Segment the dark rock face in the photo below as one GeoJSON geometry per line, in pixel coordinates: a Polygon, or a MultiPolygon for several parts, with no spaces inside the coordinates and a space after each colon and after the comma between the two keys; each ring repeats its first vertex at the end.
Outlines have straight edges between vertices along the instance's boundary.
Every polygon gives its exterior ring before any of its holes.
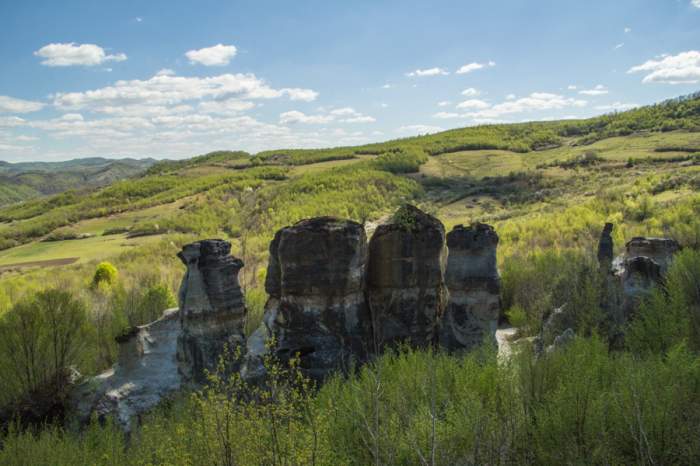
{"type": "Polygon", "coordinates": [[[216,367],[220,356],[227,345],[230,351],[245,343],[244,328],[246,311],[243,297],[238,280],[238,272],[244,266],[242,261],[230,255],[230,243],[222,240],[203,240],[185,246],[178,256],[187,267],[179,293],[182,332],[178,340],[178,358],[180,370],[186,380],[202,382],[205,378],[203,370],[213,371],[216,367]]]}
{"type": "Polygon", "coordinates": [[[673,258],[674,254],[680,250],[680,246],[675,240],[667,238],[641,237],[635,237],[626,244],[626,254],[627,258],[646,257],[650,259],[659,266],[661,273],[664,275],[673,258]]]}
{"type": "Polygon", "coordinates": [[[441,321],[440,338],[441,346],[451,351],[471,349],[483,343],[485,339],[495,342],[495,335],[501,306],[500,299],[500,279],[497,268],[497,247],[499,239],[495,231],[491,226],[480,223],[470,227],[456,226],[447,236],[448,256],[445,280],[449,294],[448,304],[441,321]]]}
{"type": "Polygon", "coordinates": [[[266,305],[263,325],[249,340],[243,376],[249,379],[255,379],[263,375],[262,358],[268,353],[283,362],[295,357],[299,358],[300,367],[305,374],[316,380],[321,380],[334,371],[348,369],[353,361],[362,362],[371,349],[370,319],[365,299],[365,272],[367,257],[367,243],[363,227],[355,222],[328,217],[320,217],[301,221],[278,231],[270,246],[270,256],[265,286],[270,298],[266,305]],[[268,348],[270,337],[273,337],[274,347],[268,348]]]}
{"type": "Polygon", "coordinates": [[[606,223],[601,233],[598,246],[597,257],[602,269],[609,270],[613,261],[614,251],[614,245],[612,237],[612,233],[614,226],[612,223],[606,223]]]}
{"type": "Polygon", "coordinates": [[[416,347],[423,347],[436,343],[438,334],[438,323],[445,305],[444,269],[445,241],[444,227],[439,220],[407,204],[397,212],[392,223],[378,226],[369,243],[368,294],[374,332],[374,343],[379,348],[404,342],[416,347]]]}

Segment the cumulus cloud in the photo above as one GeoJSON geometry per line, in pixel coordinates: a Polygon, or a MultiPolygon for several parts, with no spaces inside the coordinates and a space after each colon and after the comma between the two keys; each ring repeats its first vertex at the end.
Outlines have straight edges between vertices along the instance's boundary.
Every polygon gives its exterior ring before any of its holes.
{"type": "Polygon", "coordinates": [[[516,95],[512,93],[505,96],[506,100],[514,100],[516,97],[516,95]]]}
{"type": "Polygon", "coordinates": [[[480,63],[474,62],[466,64],[460,67],[456,72],[458,74],[465,74],[487,67],[492,67],[496,65],[495,61],[490,61],[486,63],[480,63]]]}
{"type": "Polygon", "coordinates": [[[464,101],[457,104],[456,108],[461,109],[481,109],[488,108],[490,105],[486,102],[482,100],[476,99],[469,99],[464,101]]]}
{"type": "Polygon", "coordinates": [[[595,96],[608,94],[609,92],[606,87],[601,84],[597,84],[594,88],[590,89],[584,89],[579,91],[579,94],[591,96],[595,96]]]}
{"type": "Polygon", "coordinates": [[[700,8],[700,0],[691,0],[691,5],[695,7],[696,8],[700,8]]]}
{"type": "Polygon", "coordinates": [[[176,74],[174,70],[167,68],[163,68],[156,73],[156,76],[173,76],[176,74]]]}
{"type": "Polygon", "coordinates": [[[433,118],[442,119],[448,119],[461,118],[464,116],[460,114],[452,112],[438,112],[434,114],[433,113],[433,118]]]}
{"type": "Polygon", "coordinates": [[[576,90],[578,86],[571,84],[567,86],[567,89],[570,90],[576,90]]]}
{"type": "Polygon", "coordinates": [[[651,59],[640,65],[635,66],[629,69],[626,73],[646,73],[641,82],[647,83],[686,84],[694,84],[700,81],[700,51],[692,50],[673,55],[663,55],[655,59],[651,59]]]}
{"type": "Polygon", "coordinates": [[[41,64],[52,67],[73,66],[95,66],[110,61],[123,61],[127,59],[126,53],[118,53],[113,55],[107,54],[103,48],[94,44],[77,44],[72,42],[70,43],[54,43],[46,45],[33,53],[34,55],[43,58],[41,64]]]}
{"type": "Polygon", "coordinates": [[[452,102],[450,101],[441,101],[436,104],[440,107],[445,107],[451,105],[452,102]]]}
{"type": "Polygon", "coordinates": [[[445,130],[438,126],[425,125],[419,124],[415,125],[408,125],[402,126],[396,129],[396,133],[411,134],[426,134],[439,132],[445,130]]]}
{"type": "Polygon", "coordinates": [[[333,122],[344,123],[372,123],[376,121],[375,117],[368,116],[361,113],[350,107],[344,107],[333,109],[327,112],[311,115],[295,110],[281,113],[279,120],[280,124],[294,124],[298,123],[317,124],[325,124],[333,122]]]}
{"type": "Polygon", "coordinates": [[[251,109],[255,107],[254,102],[245,101],[233,98],[233,99],[206,101],[199,104],[197,108],[200,112],[226,115],[237,114],[251,109]]]}
{"type": "Polygon", "coordinates": [[[233,45],[218,44],[214,46],[186,52],[185,56],[189,59],[191,64],[200,64],[206,66],[221,66],[228,65],[237,52],[237,48],[233,45]]]}
{"type": "Polygon", "coordinates": [[[417,69],[413,71],[406,73],[406,76],[411,77],[423,77],[444,75],[448,75],[450,73],[446,69],[438,67],[432,67],[434,68],[422,69],[417,69]]]}
{"type": "Polygon", "coordinates": [[[318,93],[309,89],[290,88],[274,89],[253,74],[223,74],[218,76],[204,77],[155,76],[146,80],[121,80],[110,86],[82,92],[58,93],[53,96],[53,102],[56,107],[70,109],[92,108],[96,107],[134,105],[172,105],[191,100],[222,99],[234,97],[242,99],[267,99],[287,96],[290,100],[311,101],[316,99],[318,93]]]}
{"type": "Polygon", "coordinates": [[[44,107],[43,103],[14,98],[7,96],[0,95],[0,113],[28,113],[40,110],[44,107]]]}
{"type": "Polygon", "coordinates": [[[535,92],[526,97],[507,101],[476,111],[464,115],[466,116],[483,121],[487,120],[491,121],[498,119],[504,115],[568,108],[572,107],[576,108],[585,107],[588,103],[584,100],[569,98],[556,94],[539,92],[535,92]]]}
{"type": "Polygon", "coordinates": [[[477,96],[479,96],[481,92],[474,88],[467,88],[460,93],[464,96],[472,97],[477,96]]]}

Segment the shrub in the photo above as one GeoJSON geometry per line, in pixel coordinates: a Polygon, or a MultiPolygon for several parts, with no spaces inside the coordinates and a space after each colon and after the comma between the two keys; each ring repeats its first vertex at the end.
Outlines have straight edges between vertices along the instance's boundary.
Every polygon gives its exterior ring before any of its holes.
{"type": "Polygon", "coordinates": [[[100,263],[97,267],[94,274],[92,282],[93,287],[106,286],[111,286],[115,284],[118,278],[118,272],[116,268],[110,263],[105,261],[100,263]]]}

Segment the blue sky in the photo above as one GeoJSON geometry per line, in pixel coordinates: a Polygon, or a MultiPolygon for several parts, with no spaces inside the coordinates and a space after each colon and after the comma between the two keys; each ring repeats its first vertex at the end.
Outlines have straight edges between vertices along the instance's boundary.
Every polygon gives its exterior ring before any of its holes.
{"type": "Polygon", "coordinates": [[[88,156],[182,158],[220,149],[260,150],[285,147],[320,147],[364,143],[476,124],[590,116],[687,94],[700,89],[700,0],[591,0],[586,2],[562,0],[439,1],[190,1],[161,1],[49,1],[1,2],[0,14],[0,161],[59,160],[88,156]]]}

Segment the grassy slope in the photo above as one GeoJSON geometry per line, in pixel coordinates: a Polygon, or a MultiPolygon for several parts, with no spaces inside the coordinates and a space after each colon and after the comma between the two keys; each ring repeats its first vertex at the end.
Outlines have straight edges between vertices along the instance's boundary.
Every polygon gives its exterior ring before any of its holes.
{"type": "MultiPolygon", "coordinates": [[[[227,190],[215,191],[231,176],[238,179],[254,178],[259,163],[287,166],[285,179],[266,179],[263,184],[290,186],[292,182],[353,166],[376,158],[375,154],[401,143],[412,144],[436,152],[420,169],[420,173],[407,175],[424,187],[426,193],[418,200],[422,206],[438,215],[448,226],[475,221],[504,222],[582,203],[594,197],[597,188],[608,186],[631,187],[650,176],[671,177],[683,172],[687,177],[674,189],[653,194],[662,204],[689,195],[696,189],[692,183],[698,168],[674,162],[644,166],[625,167],[628,159],[671,158],[688,155],[688,149],[700,148],[700,133],[683,130],[660,132],[643,131],[623,136],[603,137],[617,132],[620,121],[646,128],[651,124],[634,123],[640,114],[657,128],[661,124],[655,114],[681,112],[674,105],[695,108],[700,98],[668,106],[651,107],[656,113],[643,109],[621,114],[574,122],[550,122],[520,125],[497,125],[449,131],[441,134],[352,148],[325,150],[271,151],[252,158],[243,152],[216,152],[184,161],[159,163],[150,168],[148,177],[134,181],[134,191],[159,177],[182,180],[175,185],[129,198],[122,196],[110,203],[111,195],[104,196],[110,208],[95,208],[93,201],[90,212],[63,223],[74,226],[77,232],[101,235],[106,229],[131,227],[142,222],[175,222],[188,211],[180,208],[206,206],[213,199],[228,199],[227,190]],[[594,151],[602,160],[595,166],[572,169],[561,168],[556,163],[574,159],[587,151],[594,151]],[[518,150],[482,149],[440,152],[436,147],[448,148],[463,145],[465,140],[474,145],[512,146],[518,150]],[[544,150],[521,151],[521,145],[553,135],[556,143],[544,150]],[[530,173],[521,179],[499,179],[515,172],[530,173]],[[180,189],[185,182],[202,184],[194,189],[180,189]],[[685,148],[686,151],[657,151],[666,148],[685,148]],[[581,141],[600,139],[591,144],[581,145],[581,141]],[[503,137],[500,143],[492,138],[503,137]]],[[[83,260],[102,259],[140,242],[112,236],[97,237],[50,244],[41,242],[42,233],[27,244],[0,252],[0,264],[78,256],[83,260]]],[[[39,223],[45,218],[54,221],[58,212],[67,211],[85,200],[81,197],[57,208],[51,208],[52,198],[30,205],[0,210],[0,216],[15,220],[0,226],[0,234],[39,223]]],[[[700,114],[689,120],[685,109],[680,121],[688,127],[700,119],[700,114]]],[[[255,228],[270,229],[282,226],[268,222],[255,228]]],[[[219,231],[218,236],[230,236],[228,231],[219,231]]],[[[97,192],[92,197],[99,200],[101,193],[97,192]]],[[[293,221],[293,217],[282,215],[284,219],[293,221]]]]}

